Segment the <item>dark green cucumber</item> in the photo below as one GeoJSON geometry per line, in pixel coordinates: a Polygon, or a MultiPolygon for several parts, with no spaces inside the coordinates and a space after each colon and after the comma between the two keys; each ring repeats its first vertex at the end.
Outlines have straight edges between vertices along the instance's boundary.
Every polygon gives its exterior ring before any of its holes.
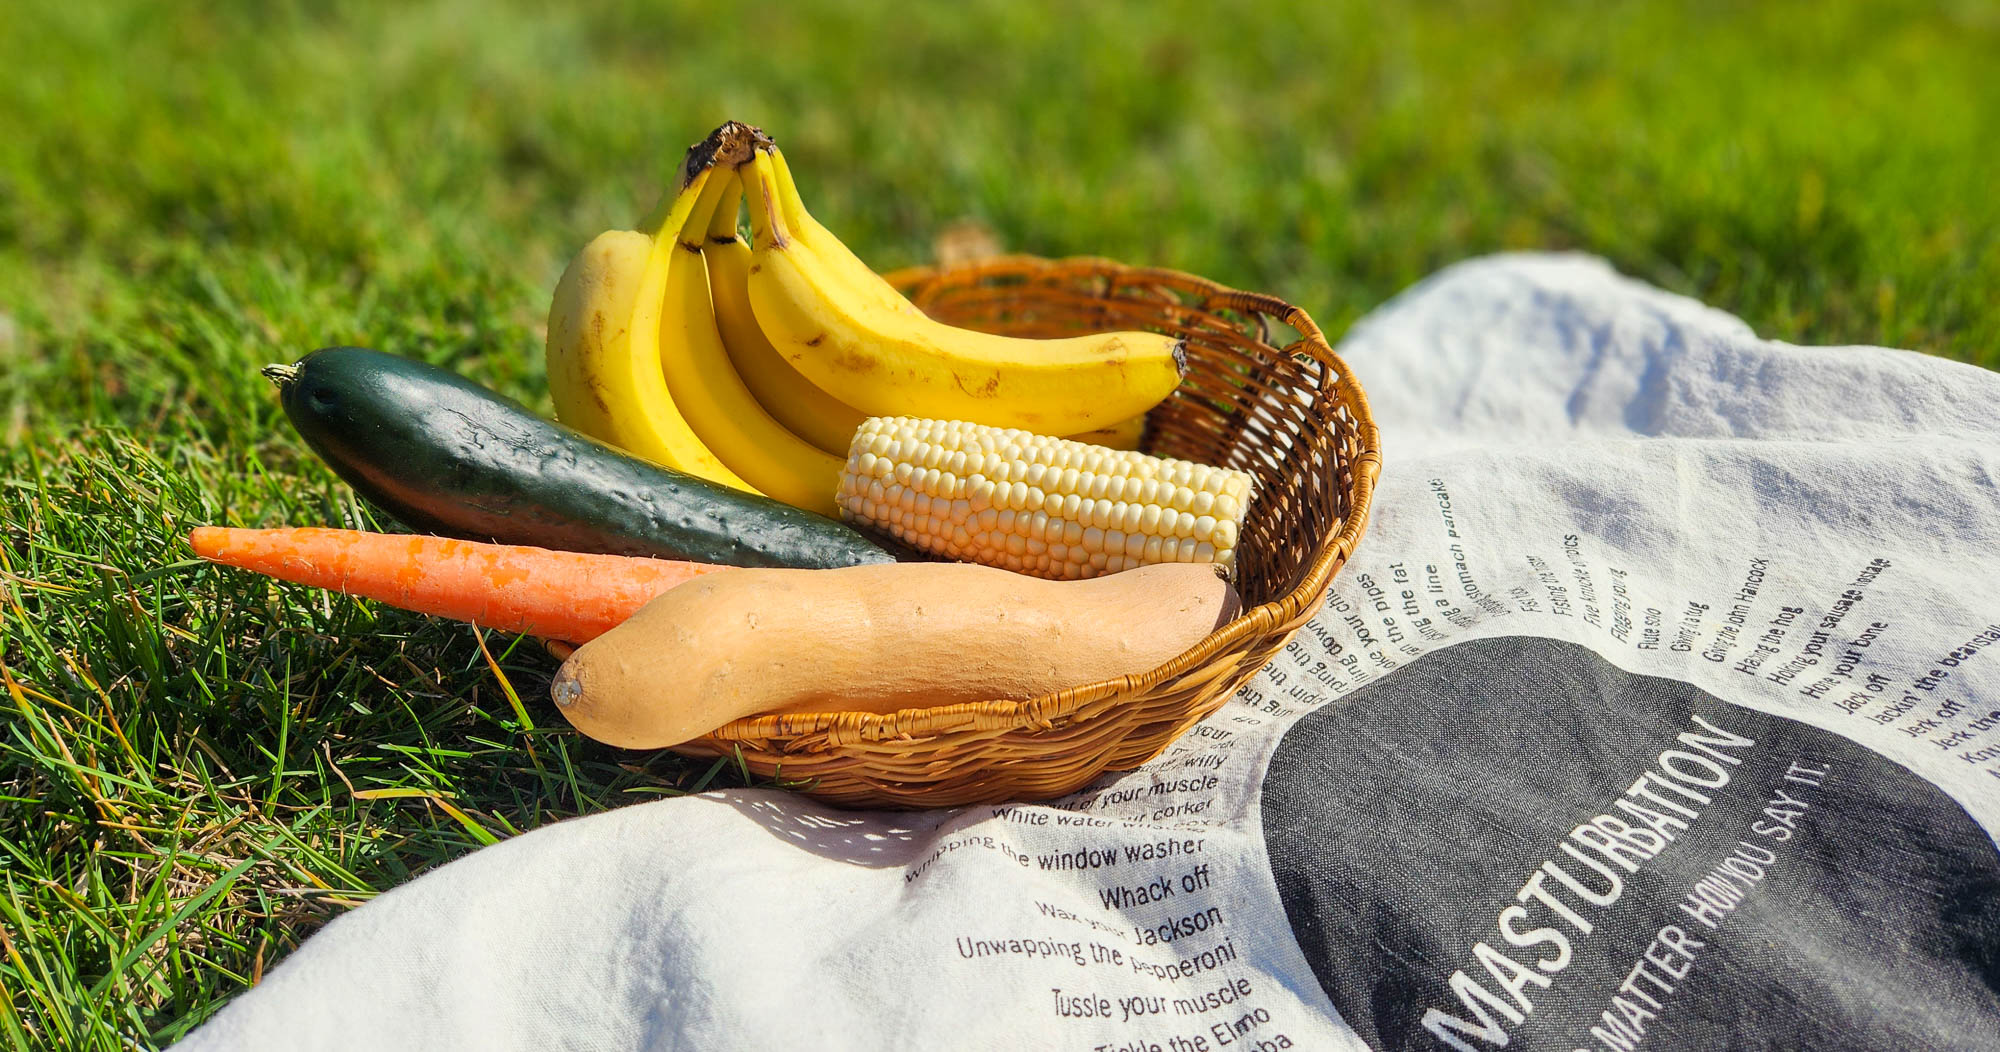
{"type": "Polygon", "coordinates": [[[414,529],[459,538],[584,552],[662,557],[740,566],[826,568],[895,560],[883,546],[837,520],[643,461],[534,413],[525,407],[436,366],[354,346],[314,351],[292,366],[268,366],[263,372],[279,385],[284,412],[308,446],[360,494],[414,529]]]}

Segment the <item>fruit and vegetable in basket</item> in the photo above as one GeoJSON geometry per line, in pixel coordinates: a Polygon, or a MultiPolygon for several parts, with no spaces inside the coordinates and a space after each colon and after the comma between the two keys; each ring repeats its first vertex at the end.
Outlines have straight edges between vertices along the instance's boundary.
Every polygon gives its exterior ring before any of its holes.
{"type": "Polygon", "coordinates": [[[614,746],[655,747],[682,743],[746,715],[801,711],[891,711],[979,701],[1019,700],[1159,668],[1235,617],[1240,607],[1229,580],[1253,493],[1249,474],[1139,453],[1147,412],[1174,393],[1189,366],[1172,332],[1110,332],[1035,339],[958,328],[927,316],[806,212],[785,157],[762,131],[731,122],[688,151],[674,189],[643,228],[599,234],[573,258],[555,289],[548,318],[547,375],[560,424],[439,368],[361,348],[327,348],[267,371],[297,432],[326,463],[371,502],[428,537],[327,529],[196,530],[190,541],[203,558],[433,614],[576,644],[551,691],[575,727],[614,746]],[[746,244],[737,223],[746,206],[752,235],[746,244]]]}

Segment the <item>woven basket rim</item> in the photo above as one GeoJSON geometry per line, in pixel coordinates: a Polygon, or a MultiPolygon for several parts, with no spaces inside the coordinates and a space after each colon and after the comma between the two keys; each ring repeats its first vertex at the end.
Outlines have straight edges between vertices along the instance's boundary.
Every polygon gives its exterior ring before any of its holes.
{"type": "MultiPolygon", "coordinates": [[[[1006,255],[973,262],[988,276],[1031,276],[1053,268],[1089,271],[1129,284],[1155,281],[1199,288],[1220,305],[1275,316],[1301,335],[1278,353],[1309,355],[1326,366],[1318,393],[1330,397],[1338,391],[1354,416],[1359,449],[1352,464],[1351,510],[1333,536],[1324,538],[1297,585],[1276,599],[1246,609],[1184,652],[1148,672],[1104,680],[1030,698],[908,708],[886,713],[855,711],[786,712],[740,718],[713,730],[697,741],[747,744],[822,735],[828,743],[915,739],[968,730],[1000,732],[1025,728],[1047,728],[1089,703],[1119,694],[1142,691],[1194,668],[1229,646],[1293,620],[1308,607],[1322,601],[1337,570],[1353,552],[1365,532],[1381,462],[1381,439],[1363,390],[1306,311],[1275,296],[1233,289],[1199,276],[1163,268],[1131,266],[1101,257],[1050,258],[1027,255],[1006,255]]],[[[884,277],[899,288],[908,288],[951,268],[920,266],[891,272],[884,277]]]]}

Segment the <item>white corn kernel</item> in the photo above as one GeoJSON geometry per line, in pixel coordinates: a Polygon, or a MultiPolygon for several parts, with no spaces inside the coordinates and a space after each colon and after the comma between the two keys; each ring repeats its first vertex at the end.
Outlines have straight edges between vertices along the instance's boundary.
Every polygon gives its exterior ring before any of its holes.
{"type": "Polygon", "coordinates": [[[995,488],[994,484],[980,474],[974,474],[967,479],[967,497],[973,511],[983,511],[991,507],[995,488]]]}

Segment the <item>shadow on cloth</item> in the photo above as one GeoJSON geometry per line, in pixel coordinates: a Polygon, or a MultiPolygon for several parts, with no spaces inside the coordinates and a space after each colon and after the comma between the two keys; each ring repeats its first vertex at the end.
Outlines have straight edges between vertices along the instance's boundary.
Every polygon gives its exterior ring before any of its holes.
{"type": "Polygon", "coordinates": [[[745,790],[725,793],[718,799],[755,821],[779,839],[830,860],[875,868],[910,865],[958,811],[900,812],[840,810],[799,795],[772,790],[745,790]]]}

